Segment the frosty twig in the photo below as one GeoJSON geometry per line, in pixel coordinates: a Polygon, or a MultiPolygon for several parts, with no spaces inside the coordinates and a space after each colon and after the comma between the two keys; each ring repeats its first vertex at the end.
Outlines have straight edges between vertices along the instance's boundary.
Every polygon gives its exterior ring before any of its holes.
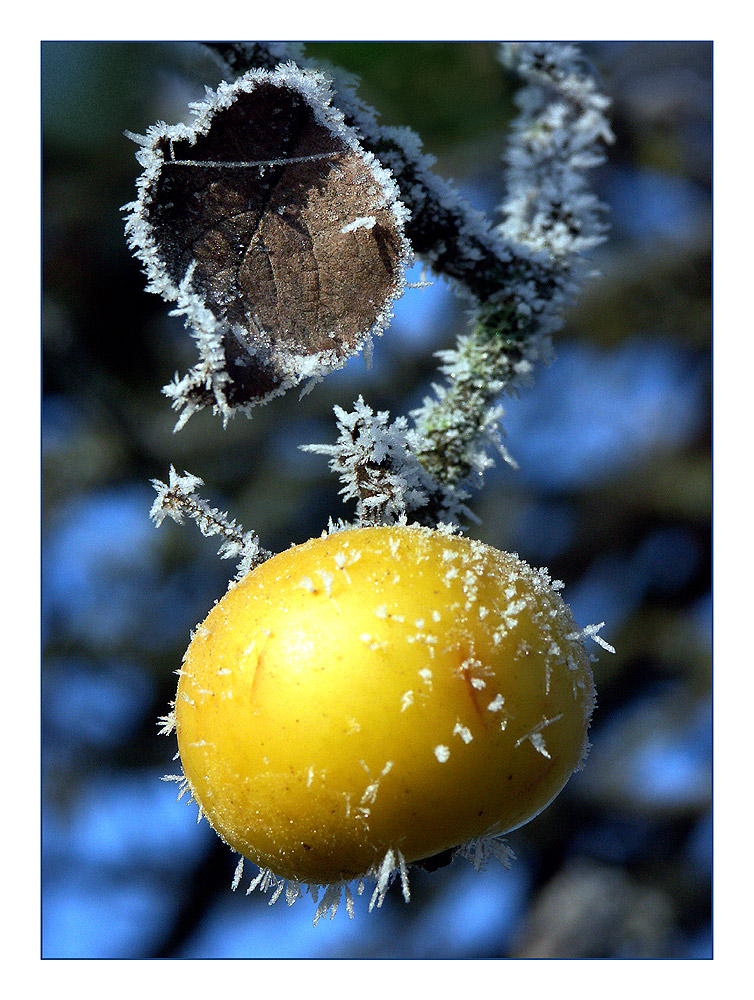
{"type": "Polygon", "coordinates": [[[180,525],[186,516],[195,521],[205,537],[220,535],[223,540],[218,553],[222,558],[239,560],[236,579],[241,579],[254,567],[269,558],[271,553],[261,548],[257,537],[251,532],[245,532],[241,526],[227,514],[211,508],[196,495],[196,490],[204,485],[203,480],[186,472],[181,477],[171,465],[168,485],[158,479],[151,482],[158,493],[149,515],[158,527],[168,515],[180,525]]]}

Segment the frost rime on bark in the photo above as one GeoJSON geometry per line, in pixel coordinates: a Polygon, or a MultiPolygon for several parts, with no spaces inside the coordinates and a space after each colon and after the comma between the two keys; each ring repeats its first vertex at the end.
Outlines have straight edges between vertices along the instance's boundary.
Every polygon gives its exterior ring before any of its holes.
{"type": "Polygon", "coordinates": [[[507,239],[553,255],[571,268],[578,255],[605,239],[604,209],[586,184],[585,171],[603,162],[600,142],[610,143],[613,138],[605,113],[609,100],[598,92],[593,74],[575,46],[549,43],[525,44],[510,43],[502,47],[501,60],[520,74],[528,84],[515,97],[521,113],[513,124],[511,142],[506,158],[509,193],[501,207],[504,220],[498,229],[507,239]]]}

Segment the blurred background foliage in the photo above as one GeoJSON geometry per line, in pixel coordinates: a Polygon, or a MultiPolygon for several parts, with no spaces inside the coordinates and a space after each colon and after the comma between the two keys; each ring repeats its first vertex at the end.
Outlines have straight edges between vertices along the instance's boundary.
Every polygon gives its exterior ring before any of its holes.
{"type": "MultiPolygon", "coordinates": [[[[508,838],[518,858],[511,868],[477,873],[462,859],[435,873],[415,872],[409,907],[394,889],[381,910],[368,915],[363,897],[351,922],[343,911],[312,929],[312,900],[268,908],[266,896],[229,891],[236,858],[160,776],[173,770],[174,742],[156,736],[156,718],[167,710],[189,633],[224,590],[234,569],[192,525],[152,527],[150,478],[166,478],[170,463],[205,479],[204,497],[259,533],[265,547],[280,549],[321,532],[330,517],[349,516],[323,458],[299,451],[299,444],[334,441],[333,404],[348,407],[361,392],[372,407],[405,414],[428,392],[439,350],[465,328],[464,305],[443,282],[405,293],[388,332],[376,344],[371,369],[359,357],[299,401],[295,391],[226,428],[205,410],[174,436],[175,418],[159,388],[195,360],[191,338],[161,300],[144,292],[143,278],[124,241],[121,206],[133,199],[138,167],[124,129],[142,133],[155,120],[184,121],[187,103],[220,81],[219,69],[197,44],[49,43],[42,45],[43,89],[43,843],[42,952],[47,957],[515,957],[702,958],[711,956],[711,312],[711,43],[590,43],[584,47],[611,98],[615,143],[593,183],[611,210],[612,239],[593,256],[601,276],[590,283],[557,339],[555,363],[537,370],[535,385],[505,402],[507,443],[520,468],[498,467],[475,500],[475,536],[551,569],[581,624],[606,620],[603,633],[618,649],[595,666],[599,698],[588,765],[540,817],[508,838]]],[[[306,50],[362,77],[361,95],[391,124],[410,125],[474,206],[492,212],[502,195],[499,161],[515,85],[498,66],[493,43],[317,43],[306,50]]]]}

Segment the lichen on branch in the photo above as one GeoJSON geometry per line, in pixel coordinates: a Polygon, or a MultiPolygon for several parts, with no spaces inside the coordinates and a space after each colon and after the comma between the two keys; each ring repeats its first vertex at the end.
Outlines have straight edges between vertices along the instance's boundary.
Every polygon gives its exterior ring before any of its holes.
{"type": "Polygon", "coordinates": [[[546,43],[516,43],[501,47],[501,61],[524,78],[527,85],[516,96],[521,111],[513,126],[505,157],[507,194],[500,208],[501,220],[496,231],[511,250],[510,266],[500,275],[499,287],[479,305],[472,319],[472,333],[459,337],[456,348],[439,354],[444,381],[412,416],[421,443],[417,455],[425,468],[444,484],[479,483],[494,448],[510,461],[500,439],[499,426],[502,410],[496,403],[502,393],[530,379],[535,362],[551,355],[551,336],[562,324],[564,311],[576,295],[587,268],[583,253],[605,240],[604,208],[588,188],[585,172],[603,162],[602,144],[613,139],[604,111],[608,104],[575,46],[546,43]]]}

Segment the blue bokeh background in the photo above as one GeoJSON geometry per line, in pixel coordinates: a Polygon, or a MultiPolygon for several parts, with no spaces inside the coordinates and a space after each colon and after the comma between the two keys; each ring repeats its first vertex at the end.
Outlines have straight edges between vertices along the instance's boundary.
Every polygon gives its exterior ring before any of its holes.
{"type": "MultiPolygon", "coordinates": [[[[612,239],[593,256],[598,271],[557,339],[555,362],[538,370],[533,386],[504,401],[506,444],[519,466],[493,469],[473,506],[481,521],[471,533],[553,571],[580,624],[605,621],[604,635],[618,650],[595,667],[599,696],[589,762],[545,813],[509,838],[517,858],[509,870],[493,863],[481,874],[461,859],[435,873],[413,872],[410,906],[393,890],[381,910],[367,914],[368,895],[358,898],[353,921],[343,910],[313,927],[311,899],[268,907],[265,895],[229,891],[236,860],[162,776],[173,771],[174,742],[157,737],[156,717],[165,714],[189,632],[224,591],[233,569],[192,526],[155,528],[148,518],[154,477],[165,478],[170,463],[204,478],[206,496],[277,550],[321,531],[329,517],[347,516],[322,457],[301,452],[299,444],[334,441],[333,404],[348,407],[360,393],[375,408],[407,413],[430,388],[437,351],[464,329],[464,307],[444,281],[405,293],[387,334],[376,343],[371,368],[358,357],[299,402],[293,393],[222,429],[218,420],[202,412],[179,435],[160,386],[193,363],[191,339],[159,300],[143,291],[143,279],[125,246],[120,207],[131,199],[138,169],[122,129],[141,131],[158,118],[176,122],[219,72],[197,45],[66,43],[43,44],[44,175],[42,717],[42,954],[46,957],[367,958],[584,957],[706,958],[712,948],[710,437],[711,46],[705,43],[595,43],[585,46],[611,98],[616,142],[594,182],[611,211],[612,239]]],[[[499,165],[513,89],[488,43],[343,44],[310,49],[361,74],[364,94],[391,124],[411,124],[472,204],[491,212],[503,194],[499,165]]]]}

